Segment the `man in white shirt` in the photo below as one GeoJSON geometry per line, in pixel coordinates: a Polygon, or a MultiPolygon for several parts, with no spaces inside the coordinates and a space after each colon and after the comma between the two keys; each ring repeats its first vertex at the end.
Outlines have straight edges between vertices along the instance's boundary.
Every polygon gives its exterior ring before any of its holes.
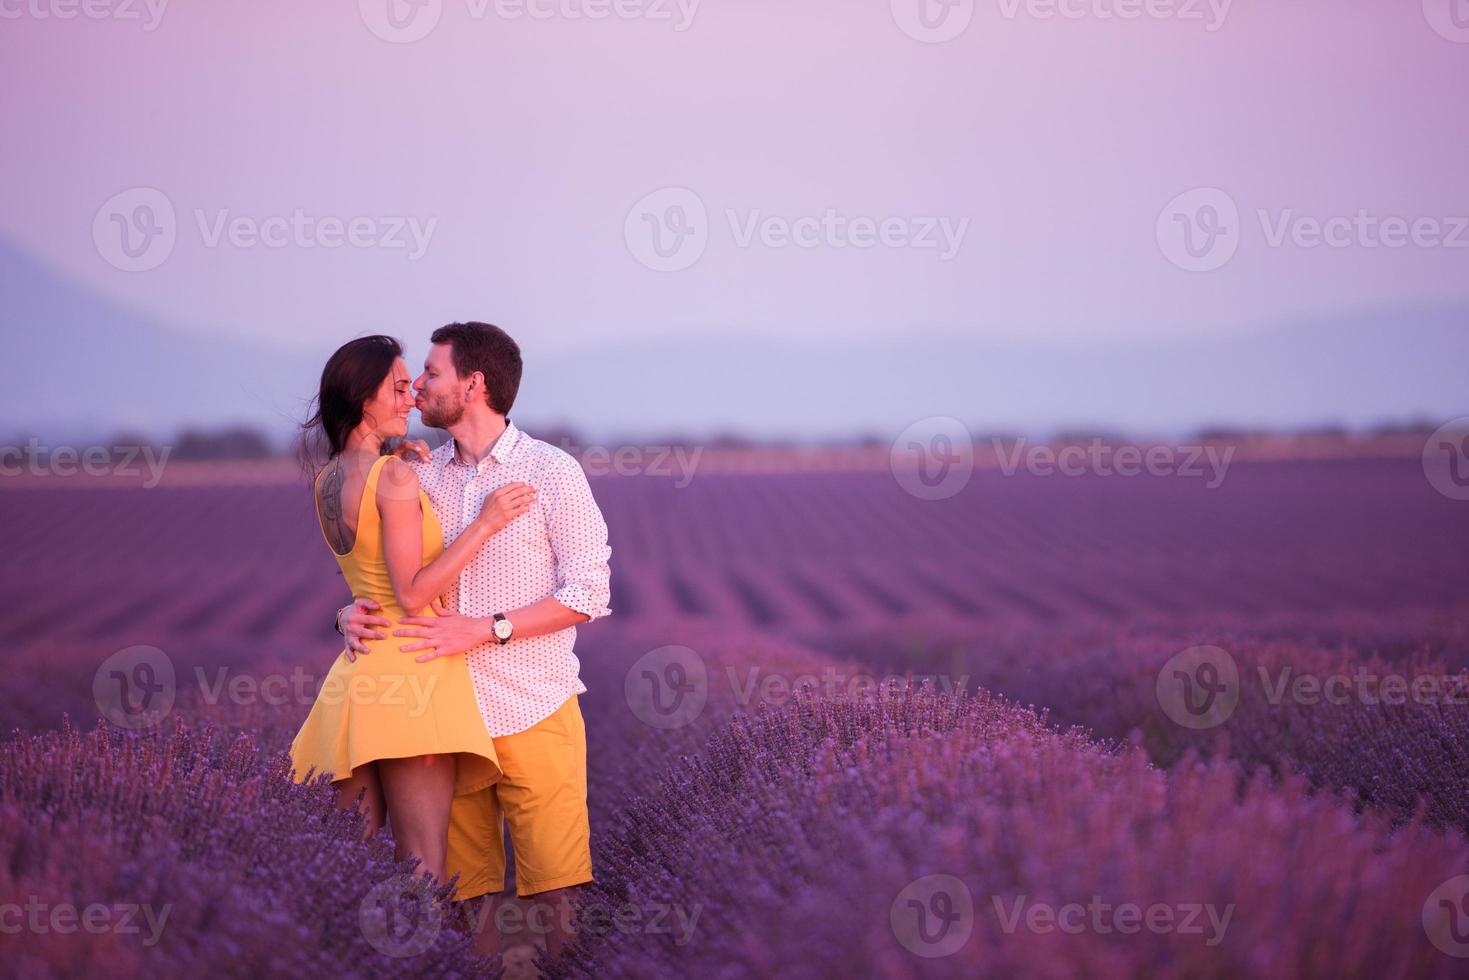
{"type": "MultiPolygon", "coordinates": [[[[487,323],[454,323],[435,331],[423,373],[413,382],[425,425],[449,430],[451,440],[432,453],[409,459],[442,527],[446,547],[474,520],[486,496],[509,483],[527,483],[537,490],[532,508],[487,542],[431,616],[405,617],[394,635],[418,638],[403,650],[421,651],[418,660],[465,655],[480,709],[498,754],[503,778],[482,792],[454,798],[449,831],[447,874],[461,873],[455,898],[463,901],[490,894],[489,906],[479,911],[478,953],[492,955],[500,942],[492,918],[504,881],[503,825],[508,824],[516,859],[517,893],[548,911],[562,905],[565,890],[592,881],[586,789],[585,734],[577,696],[585,691],[574,649],[576,625],[610,614],[608,530],[580,466],[572,456],[521,431],[508,417],[522,377],[520,349],[504,331],[487,323]]],[[[387,624],[365,599],[343,610],[338,621],[353,654],[365,653],[387,624]]],[[[557,955],[568,934],[558,908],[545,926],[548,954],[557,955]]]]}

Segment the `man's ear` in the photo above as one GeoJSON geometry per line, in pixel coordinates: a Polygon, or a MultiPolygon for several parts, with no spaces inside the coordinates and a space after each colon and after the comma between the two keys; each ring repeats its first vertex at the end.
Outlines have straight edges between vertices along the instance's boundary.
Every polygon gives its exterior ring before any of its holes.
{"type": "Polygon", "coordinates": [[[483,372],[476,371],[471,373],[467,390],[467,398],[471,401],[477,398],[485,399],[486,384],[483,372]]]}

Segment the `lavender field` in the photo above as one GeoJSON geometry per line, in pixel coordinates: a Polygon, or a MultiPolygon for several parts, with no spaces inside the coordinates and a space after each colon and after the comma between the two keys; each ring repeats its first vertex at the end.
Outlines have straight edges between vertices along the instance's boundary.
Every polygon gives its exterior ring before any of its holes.
{"type": "MultiPolygon", "coordinates": [[[[1038,476],[982,470],[953,498],[920,500],[884,470],[699,473],[685,485],[654,476],[592,478],[613,537],[613,616],[580,629],[596,880],[577,911],[581,939],[555,973],[580,976],[1453,977],[1469,973],[1469,568],[1469,506],[1435,492],[1415,457],[1236,462],[1218,488],[1175,477],[1038,476]]],[[[353,815],[334,812],[326,785],[292,786],[283,754],[338,646],[330,621],[347,594],[315,526],[305,482],[198,476],[147,488],[39,480],[0,488],[4,724],[11,733],[0,756],[0,895],[8,905],[1,970],[8,976],[523,975],[526,963],[471,958],[469,924],[435,897],[400,896],[390,842],[359,842],[353,815]],[[113,670],[156,695],[166,716],[155,729],[100,720],[113,670]],[[133,930],[57,920],[46,910],[66,903],[113,917],[135,908],[133,930]]]]}

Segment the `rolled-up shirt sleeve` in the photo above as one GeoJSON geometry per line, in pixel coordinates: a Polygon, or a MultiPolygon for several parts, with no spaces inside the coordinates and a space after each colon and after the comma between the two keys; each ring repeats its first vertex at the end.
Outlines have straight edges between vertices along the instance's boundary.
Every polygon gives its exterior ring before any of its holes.
{"type": "Polygon", "coordinates": [[[568,455],[559,459],[551,469],[550,477],[538,491],[546,508],[546,520],[555,561],[557,587],[552,596],[563,605],[594,620],[610,614],[610,554],[607,526],[584,473],[575,459],[568,455]]]}

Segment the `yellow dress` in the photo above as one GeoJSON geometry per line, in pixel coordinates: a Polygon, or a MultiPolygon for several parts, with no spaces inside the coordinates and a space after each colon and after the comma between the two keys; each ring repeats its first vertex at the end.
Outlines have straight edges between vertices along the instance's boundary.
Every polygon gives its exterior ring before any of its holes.
{"type": "MultiPolygon", "coordinates": [[[[370,598],[381,605],[380,615],[390,620],[386,639],[368,641],[369,653],[349,661],[345,650],[336,658],[290,751],[294,782],[304,782],[309,770],[332,773],[334,781],[347,778],[355,768],[378,759],[454,753],[457,757],[455,796],[472,793],[495,783],[501,777],[498,759],[477,702],[465,656],[448,656],[420,663],[414,659],[424,651],[404,652],[400,647],[417,641],[391,635],[405,613],[392,590],[384,556],[384,544],[376,495],[379,476],[388,456],[373,462],[360,500],[355,546],[344,556],[333,551],[355,598],[370,598]]],[[[425,566],[443,552],[442,531],[427,495],[420,491],[425,566]]]]}

